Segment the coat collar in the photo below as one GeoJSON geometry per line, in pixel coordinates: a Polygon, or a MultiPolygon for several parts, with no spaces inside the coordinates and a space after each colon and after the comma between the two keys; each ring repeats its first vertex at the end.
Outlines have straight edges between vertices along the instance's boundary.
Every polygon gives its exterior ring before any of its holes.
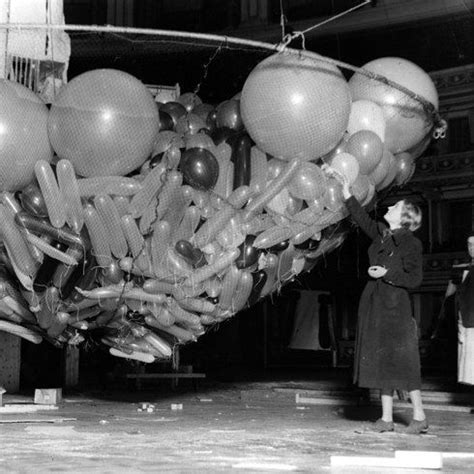
{"type": "Polygon", "coordinates": [[[385,238],[389,236],[391,237],[395,245],[398,246],[408,237],[411,235],[411,231],[407,229],[403,228],[399,228],[394,230],[392,230],[388,227],[386,227],[382,232],[382,238],[385,238]]]}

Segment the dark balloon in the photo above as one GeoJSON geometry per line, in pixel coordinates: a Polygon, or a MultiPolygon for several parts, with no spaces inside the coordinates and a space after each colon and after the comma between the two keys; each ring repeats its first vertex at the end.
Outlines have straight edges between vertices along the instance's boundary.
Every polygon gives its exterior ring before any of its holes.
{"type": "Polygon", "coordinates": [[[232,149],[231,161],[234,163],[234,171],[233,188],[234,190],[244,185],[248,186],[250,181],[251,167],[251,153],[252,141],[247,133],[242,133],[228,139],[228,142],[232,149]]]}
{"type": "Polygon", "coordinates": [[[35,216],[42,217],[47,217],[48,213],[46,207],[42,193],[39,187],[35,184],[31,183],[22,190],[19,196],[20,201],[22,206],[24,210],[35,216]]]}
{"type": "Polygon", "coordinates": [[[278,253],[283,251],[288,248],[289,244],[289,240],[285,240],[267,249],[266,250],[271,253],[278,253]]]}
{"type": "Polygon", "coordinates": [[[178,240],[175,245],[175,249],[189,264],[193,265],[195,257],[194,252],[195,248],[194,247],[189,241],[185,240],[178,240]]]}
{"type": "Polygon", "coordinates": [[[218,128],[226,127],[238,131],[243,128],[243,124],[240,111],[240,100],[226,100],[218,105],[216,108],[216,123],[218,128]]]}
{"type": "Polygon", "coordinates": [[[153,156],[150,161],[149,166],[152,169],[162,162],[163,158],[165,152],[161,152],[153,156]]]}
{"type": "Polygon", "coordinates": [[[160,131],[167,130],[173,130],[175,125],[173,119],[170,114],[161,109],[160,111],[159,109],[159,119],[160,131]]]}
{"type": "Polygon", "coordinates": [[[209,150],[201,148],[191,148],[184,151],[181,158],[180,167],[184,177],[185,182],[191,186],[198,189],[207,190],[212,189],[215,185],[217,181],[219,173],[219,165],[217,160],[215,157],[209,150]]]}
{"type": "Polygon", "coordinates": [[[193,265],[196,269],[197,268],[207,265],[207,261],[205,255],[200,249],[196,248],[194,248],[193,252],[194,258],[193,265]]]}
{"type": "Polygon", "coordinates": [[[251,306],[257,302],[260,297],[261,292],[267,280],[267,274],[263,269],[255,273],[252,273],[253,283],[252,290],[247,303],[248,306],[251,306]]]}
{"type": "Polygon", "coordinates": [[[171,118],[173,122],[174,126],[175,126],[179,118],[187,113],[186,109],[183,105],[178,102],[171,101],[162,105],[159,110],[161,112],[167,113],[171,118]]]}
{"type": "Polygon", "coordinates": [[[252,246],[257,236],[253,235],[248,235],[243,243],[238,247],[240,251],[240,255],[235,262],[236,267],[240,269],[249,267],[257,262],[260,256],[262,251],[252,246]]]}
{"type": "Polygon", "coordinates": [[[295,244],[294,246],[296,249],[305,250],[315,250],[319,247],[320,241],[315,240],[310,238],[303,242],[299,244],[295,244]]]}
{"type": "MultiPolygon", "coordinates": [[[[52,258],[45,254],[43,262],[40,267],[36,275],[33,287],[34,290],[40,292],[44,291],[49,285],[50,287],[51,280],[56,269],[60,263],[58,260],[52,258]]],[[[64,252],[69,247],[63,243],[57,242],[51,242],[50,245],[56,249],[64,252]]]]}
{"type": "Polygon", "coordinates": [[[77,287],[86,290],[92,289],[96,284],[96,279],[100,270],[95,259],[89,251],[86,255],[85,260],[78,265],[66,284],[65,284],[61,290],[61,294],[63,299],[67,298],[69,302],[76,303],[83,300],[84,296],[79,293],[75,288],[77,287]]]}
{"type": "Polygon", "coordinates": [[[216,146],[224,142],[227,142],[227,140],[234,136],[236,133],[235,131],[230,129],[231,128],[216,128],[211,134],[211,136],[216,146]]]}

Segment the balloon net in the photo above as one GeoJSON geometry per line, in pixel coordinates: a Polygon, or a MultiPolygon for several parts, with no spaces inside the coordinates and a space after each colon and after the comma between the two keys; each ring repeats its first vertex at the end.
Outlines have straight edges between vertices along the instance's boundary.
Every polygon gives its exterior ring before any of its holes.
{"type": "Polygon", "coordinates": [[[376,58],[361,69],[301,50],[230,38],[170,32],[148,32],[100,29],[69,31],[56,48],[43,29],[48,54],[30,56],[17,45],[33,31],[15,29],[15,47],[6,45],[4,80],[0,84],[0,128],[5,132],[0,143],[1,284],[0,329],[39,344],[44,338],[56,345],[79,344],[89,337],[101,342],[115,356],[146,362],[171,357],[174,345],[195,341],[210,328],[279,289],[301,273],[310,271],[321,256],[337,248],[344,240],[348,215],[341,190],[346,182],[362,206],[373,206],[379,191],[406,184],[414,173],[416,159],[427,147],[433,134],[442,135],[446,127],[437,114],[438,98],[430,77],[416,65],[400,58],[376,58]]]}

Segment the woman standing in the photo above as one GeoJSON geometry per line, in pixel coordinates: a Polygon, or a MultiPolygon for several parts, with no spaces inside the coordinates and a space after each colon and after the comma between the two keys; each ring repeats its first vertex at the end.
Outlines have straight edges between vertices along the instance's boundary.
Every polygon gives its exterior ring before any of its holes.
{"type": "Polygon", "coordinates": [[[374,430],[380,432],[393,431],[393,392],[398,389],[408,391],[413,408],[413,418],[405,432],[414,434],[427,433],[428,425],[423,408],[421,394],[421,382],[417,327],[412,311],[408,290],[420,286],[422,279],[422,243],[411,233],[420,227],[422,215],[419,207],[403,199],[390,207],[384,217],[386,224],[372,220],[356,199],[351,194],[347,181],[342,179],[344,199],[353,219],[372,240],[368,251],[370,266],[367,272],[371,278],[364,289],[359,304],[354,367],[354,380],[360,387],[381,389],[382,417],[375,422],[374,430]]]}
{"type": "Polygon", "coordinates": [[[470,263],[457,266],[458,273],[449,282],[445,297],[448,297],[457,292],[458,334],[458,382],[465,384],[474,385],[474,234],[467,238],[467,246],[469,255],[471,260],[470,263]]]}

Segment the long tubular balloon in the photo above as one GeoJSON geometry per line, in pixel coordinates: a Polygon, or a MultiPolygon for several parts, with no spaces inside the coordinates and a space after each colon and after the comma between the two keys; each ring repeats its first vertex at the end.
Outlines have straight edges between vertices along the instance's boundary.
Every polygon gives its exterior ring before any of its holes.
{"type": "Polygon", "coordinates": [[[92,248],[92,252],[100,266],[104,267],[108,267],[112,261],[112,255],[106,230],[96,209],[91,205],[89,204],[85,206],[84,213],[85,223],[89,233],[92,248]]]}
{"type": "Polygon", "coordinates": [[[145,292],[153,294],[161,293],[168,294],[172,294],[174,290],[174,285],[170,283],[164,282],[160,280],[154,279],[148,279],[144,281],[142,288],[145,292]]]}
{"type": "Polygon", "coordinates": [[[36,322],[36,320],[32,313],[24,307],[15,299],[10,296],[3,296],[2,302],[22,319],[32,323],[36,322]]]}
{"type": "Polygon", "coordinates": [[[174,316],[177,322],[183,324],[188,327],[200,326],[200,318],[195,314],[191,312],[184,310],[174,299],[170,299],[168,305],[168,309],[174,316]]]}
{"type": "Polygon", "coordinates": [[[145,235],[149,233],[153,224],[157,219],[157,213],[156,211],[158,203],[158,198],[155,196],[151,201],[148,206],[145,210],[140,218],[139,223],[139,229],[142,235],[145,235]]]}
{"type": "MultiPolygon", "coordinates": [[[[18,214],[22,213],[22,208],[18,201],[17,201],[12,193],[8,192],[3,192],[1,195],[1,202],[15,217],[15,222],[18,223],[17,218],[18,214]]],[[[44,256],[42,252],[33,245],[29,245],[28,247],[31,254],[34,259],[40,264],[44,261],[44,256]]],[[[24,233],[29,233],[29,230],[25,229],[24,233]]]]}
{"type": "Polygon", "coordinates": [[[293,228],[289,227],[274,226],[258,235],[253,244],[254,247],[261,249],[269,248],[289,238],[293,235],[293,228]]]}
{"type": "Polygon", "coordinates": [[[229,269],[226,273],[223,279],[222,285],[222,289],[219,298],[219,307],[225,310],[229,310],[232,306],[232,299],[235,292],[240,279],[241,272],[235,265],[231,265],[229,269]]]}
{"type": "Polygon", "coordinates": [[[142,362],[146,363],[150,363],[154,362],[155,358],[152,354],[142,352],[132,351],[131,353],[127,353],[114,347],[110,347],[109,350],[110,354],[117,357],[136,360],[142,362]]]}
{"type": "Polygon", "coordinates": [[[143,314],[151,313],[160,324],[164,326],[172,326],[176,321],[175,317],[170,312],[165,306],[151,303],[147,303],[146,306],[146,313],[143,314]]]}
{"type": "Polygon", "coordinates": [[[230,162],[232,151],[230,145],[225,142],[223,142],[217,146],[215,152],[215,156],[219,164],[219,173],[217,181],[214,187],[214,192],[220,196],[225,198],[227,193],[228,169],[230,162]]]}
{"type": "Polygon", "coordinates": [[[245,305],[252,291],[253,285],[253,278],[251,272],[243,271],[241,274],[234,296],[232,303],[232,309],[234,313],[240,311],[245,305]]]}
{"type": "Polygon", "coordinates": [[[196,285],[208,279],[214,275],[220,272],[226,268],[230,265],[238,258],[240,254],[240,250],[236,248],[229,250],[223,254],[212,264],[204,266],[194,270],[193,274],[189,277],[187,283],[191,285],[196,285]]]}
{"type": "Polygon", "coordinates": [[[159,201],[158,205],[156,209],[156,214],[158,219],[162,219],[169,208],[173,200],[177,199],[178,193],[181,193],[179,188],[181,185],[183,180],[183,176],[180,172],[176,171],[171,171],[167,174],[165,182],[159,194],[159,201]]]}
{"type": "Polygon", "coordinates": [[[2,204],[0,204],[0,239],[3,241],[15,273],[25,288],[30,290],[32,286],[32,279],[37,270],[37,265],[29,250],[27,243],[23,237],[21,231],[15,223],[12,213],[2,204]]]}
{"type": "Polygon", "coordinates": [[[108,239],[111,251],[114,256],[118,258],[122,258],[128,253],[128,246],[121,224],[120,216],[111,197],[107,195],[99,195],[94,198],[94,205],[105,228],[108,235],[108,239]]]}
{"type": "Polygon", "coordinates": [[[265,270],[267,274],[267,280],[261,292],[261,298],[272,292],[276,284],[276,279],[278,268],[278,264],[279,260],[277,256],[273,254],[268,254],[266,257],[266,265],[265,270]]]}
{"type": "Polygon", "coordinates": [[[164,166],[158,165],[147,175],[141,184],[141,190],[135,194],[130,204],[131,213],[134,218],[140,217],[160,190],[163,184],[163,177],[166,170],[164,166]]]}
{"type": "Polygon", "coordinates": [[[144,336],[144,337],[147,342],[158,350],[165,357],[171,357],[172,353],[172,350],[168,343],[156,334],[149,332],[144,336]]]}
{"type": "Polygon", "coordinates": [[[257,194],[261,193],[264,189],[266,185],[268,169],[266,154],[259,149],[255,145],[251,149],[251,154],[250,158],[251,162],[250,171],[251,169],[250,182],[250,186],[252,194],[257,194]]]}
{"type": "Polygon", "coordinates": [[[23,326],[6,321],[0,320],[0,331],[2,331],[18,336],[35,344],[40,344],[43,339],[40,335],[33,331],[23,326]]]}
{"type": "Polygon", "coordinates": [[[166,221],[156,221],[153,226],[153,232],[151,238],[151,251],[152,269],[160,267],[164,259],[167,254],[167,250],[170,244],[170,235],[171,231],[170,224],[166,221]]]}
{"type": "Polygon", "coordinates": [[[212,313],[215,309],[215,305],[207,300],[203,298],[195,298],[187,297],[183,291],[180,287],[176,287],[175,292],[172,294],[180,307],[187,311],[199,313],[212,313]]]}
{"type": "Polygon", "coordinates": [[[174,195],[172,198],[168,208],[164,213],[163,218],[169,222],[171,228],[174,232],[178,228],[185,214],[186,210],[193,199],[185,197],[182,191],[182,187],[177,187],[174,191],[174,195]]]}
{"type": "Polygon", "coordinates": [[[290,244],[291,245],[280,254],[279,263],[277,269],[277,277],[279,282],[284,282],[290,279],[294,276],[293,269],[293,260],[295,255],[295,251],[294,246],[290,244]]]}
{"type": "Polygon", "coordinates": [[[134,218],[130,215],[125,215],[127,216],[122,216],[121,220],[122,228],[130,250],[133,257],[136,259],[145,248],[145,242],[144,238],[139,229],[134,218]]]}
{"type": "Polygon", "coordinates": [[[281,172],[266,188],[262,193],[254,197],[251,202],[247,205],[246,210],[247,211],[244,216],[244,221],[250,220],[254,215],[262,210],[264,206],[284,188],[296,173],[301,163],[299,159],[295,158],[287,163],[285,167],[281,172]]]}
{"type": "Polygon", "coordinates": [[[145,321],[147,325],[158,329],[174,336],[180,343],[193,342],[197,341],[196,336],[191,332],[185,329],[175,325],[169,326],[168,327],[161,325],[152,315],[145,316],[145,321]]]}
{"type": "Polygon", "coordinates": [[[75,172],[72,163],[66,159],[62,159],[57,163],[56,170],[58,182],[60,192],[64,199],[66,212],[66,221],[71,228],[77,233],[80,232],[84,224],[83,212],[80,194],[75,172]]]}
{"type": "Polygon", "coordinates": [[[31,233],[26,235],[27,240],[38,248],[45,254],[49,256],[54,259],[64,263],[68,265],[77,265],[78,261],[74,257],[74,256],[61,251],[47,243],[45,240],[31,233]]]}
{"type": "Polygon", "coordinates": [[[217,277],[213,277],[204,282],[204,287],[206,292],[209,297],[214,298],[218,297],[220,294],[222,290],[222,281],[217,277]]]}
{"type": "Polygon", "coordinates": [[[60,228],[64,226],[66,222],[66,210],[63,198],[61,194],[53,171],[49,163],[44,160],[38,160],[35,164],[35,174],[44,199],[45,204],[47,209],[50,222],[55,227],[60,228]]]}
{"type": "Polygon", "coordinates": [[[231,194],[233,189],[234,173],[234,164],[230,161],[227,166],[226,184],[225,193],[225,197],[228,198],[231,194]]]}
{"type": "Polygon", "coordinates": [[[238,208],[242,207],[247,201],[250,194],[250,190],[248,186],[242,186],[234,191],[229,197],[228,202],[229,204],[218,211],[202,225],[193,237],[193,242],[197,247],[202,248],[212,241],[217,233],[224,229],[228,222],[234,215],[238,208]]]}
{"type": "Polygon", "coordinates": [[[247,133],[243,133],[236,136],[231,139],[232,154],[231,159],[234,165],[233,184],[233,189],[239,188],[241,186],[250,184],[251,168],[251,153],[252,141],[247,133]]]}
{"type": "Polygon", "coordinates": [[[126,196],[114,196],[113,198],[114,204],[120,217],[121,217],[125,215],[131,214],[130,203],[130,199],[126,196]]]}
{"type": "Polygon", "coordinates": [[[268,214],[261,214],[256,216],[252,219],[244,224],[243,225],[243,230],[246,235],[250,234],[255,235],[272,227],[276,224],[272,217],[268,214]]]}
{"type": "Polygon", "coordinates": [[[173,234],[171,239],[171,243],[173,244],[180,240],[189,240],[194,234],[199,223],[201,215],[198,206],[189,206],[185,211],[184,216],[181,222],[176,230],[173,234]]]}
{"type": "Polygon", "coordinates": [[[293,235],[292,240],[293,245],[298,245],[304,242],[310,238],[314,235],[314,230],[311,226],[298,233],[293,235]]]}
{"type": "Polygon", "coordinates": [[[54,313],[58,310],[60,303],[60,297],[59,290],[53,286],[49,286],[45,291],[42,299],[40,304],[41,306],[40,310],[35,314],[38,322],[39,326],[44,329],[48,329],[52,322],[52,318],[54,313]]]}
{"type": "Polygon", "coordinates": [[[174,275],[178,278],[184,278],[188,277],[192,274],[193,270],[192,266],[185,261],[174,249],[168,247],[165,257],[163,261],[164,266],[174,275]]]}
{"type": "Polygon", "coordinates": [[[78,235],[64,227],[60,229],[54,227],[43,219],[30,215],[27,213],[22,211],[15,215],[15,221],[21,228],[42,236],[46,236],[54,240],[69,246],[75,246],[84,248],[86,251],[90,246],[90,242],[82,236],[78,235]]]}
{"type": "Polygon", "coordinates": [[[134,196],[142,190],[142,183],[134,178],[130,178],[118,176],[101,176],[99,177],[95,177],[79,179],[77,181],[79,193],[81,197],[92,197],[96,195],[103,194],[127,196],[134,196]]]}

